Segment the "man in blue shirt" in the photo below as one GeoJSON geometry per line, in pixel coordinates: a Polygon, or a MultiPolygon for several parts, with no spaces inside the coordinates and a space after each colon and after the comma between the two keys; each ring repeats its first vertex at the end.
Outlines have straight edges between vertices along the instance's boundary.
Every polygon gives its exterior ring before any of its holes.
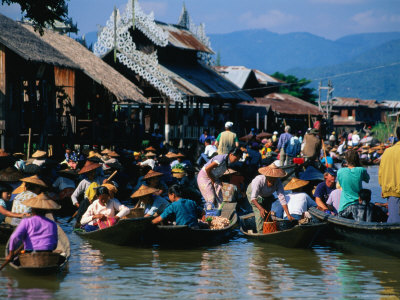
{"type": "Polygon", "coordinates": [[[168,193],[169,199],[172,203],[167,207],[165,209],[161,215],[152,220],[152,224],[157,224],[166,219],[171,220],[175,218],[176,225],[186,225],[190,227],[198,227],[198,217],[202,217],[201,216],[203,212],[201,208],[192,200],[182,198],[182,191],[180,185],[174,185],[169,188],[168,193]]]}
{"type": "Polygon", "coordinates": [[[286,159],[286,155],[284,147],[288,141],[292,138],[292,135],[290,134],[291,128],[290,126],[286,126],[285,129],[285,133],[281,134],[279,138],[277,149],[279,151],[280,155],[280,160],[281,166],[284,166],[286,159]]]}
{"type": "Polygon", "coordinates": [[[314,193],[315,200],[319,208],[323,209],[324,210],[328,210],[326,203],[329,197],[330,193],[334,190],[335,190],[337,172],[333,169],[328,167],[324,175],[324,181],[317,185],[317,186],[314,193]]]}

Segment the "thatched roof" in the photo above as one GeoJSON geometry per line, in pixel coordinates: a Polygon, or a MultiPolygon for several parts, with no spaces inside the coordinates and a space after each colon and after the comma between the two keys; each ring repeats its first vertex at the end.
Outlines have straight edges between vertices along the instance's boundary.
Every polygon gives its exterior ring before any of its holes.
{"type": "Polygon", "coordinates": [[[24,59],[29,61],[41,63],[45,63],[53,65],[71,68],[79,68],[76,64],[61,53],[46,43],[31,32],[18,23],[1,14],[0,15],[0,43],[24,59]]]}
{"type": "Polygon", "coordinates": [[[75,40],[65,35],[60,34],[50,30],[45,30],[43,36],[40,36],[39,33],[34,32],[33,28],[29,25],[22,25],[28,30],[59,51],[65,56],[70,59],[88,76],[101,85],[102,85],[120,101],[127,101],[132,100],[136,102],[147,103],[151,103],[148,99],[144,97],[141,90],[134,84],[117,71],[75,40]]]}

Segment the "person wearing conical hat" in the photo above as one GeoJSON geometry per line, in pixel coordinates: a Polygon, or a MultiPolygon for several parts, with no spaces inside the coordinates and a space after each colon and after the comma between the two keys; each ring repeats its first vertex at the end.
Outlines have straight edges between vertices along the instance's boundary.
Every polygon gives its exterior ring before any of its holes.
{"type": "MultiPolygon", "coordinates": [[[[287,199],[287,205],[291,216],[297,220],[299,220],[303,218],[306,211],[311,207],[316,207],[317,205],[315,201],[310,198],[307,194],[303,192],[303,188],[308,185],[309,181],[302,180],[297,178],[292,178],[291,180],[284,188],[285,191],[292,191],[292,193],[286,195],[287,199]]],[[[287,220],[286,212],[283,213],[283,218],[287,220]]]]}
{"type": "Polygon", "coordinates": [[[271,205],[275,200],[273,193],[277,193],[279,201],[283,208],[289,220],[294,220],[294,219],[289,212],[282,184],[280,179],[287,175],[285,171],[274,164],[258,169],[260,175],[256,176],[249,185],[246,192],[247,198],[252,208],[255,215],[255,220],[258,233],[262,232],[263,224],[265,218],[271,209],[271,205]]]}
{"type": "Polygon", "coordinates": [[[96,200],[88,207],[86,211],[81,218],[80,222],[83,227],[87,232],[92,231],[99,229],[98,222],[103,221],[110,219],[114,222],[118,222],[121,218],[129,214],[130,211],[129,208],[122,204],[115,198],[111,199],[109,189],[105,186],[101,186],[96,189],[96,200]]]}
{"type": "MultiPolygon", "coordinates": [[[[47,186],[44,181],[40,179],[37,175],[32,176],[28,177],[19,180],[23,182],[22,192],[17,195],[13,200],[12,211],[14,213],[18,213],[22,214],[31,212],[31,208],[23,204],[24,201],[35,197],[48,187],[47,186]]],[[[16,218],[7,218],[6,221],[8,223],[15,226],[20,223],[20,219],[16,218]]]]}
{"type": "Polygon", "coordinates": [[[41,150],[37,150],[34,154],[33,152],[32,158],[34,158],[32,164],[39,166],[39,167],[45,164],[47,155],[47,152],[41,150]]]}
{"type": "Polygon", "coordinates": [[[145,182],[144,184],[150,187],[157,189],[159,191],[155,194],[160,195],[167,196],[168,187],[167,186],[161,179],[163,175],[163,173],[157,172],[153,170],[151,170],[142,178],[145,182]]]}
{"type": "Polygon", "coordinates": [[[164,198],[158,195],[157,196],[158,189],[154,188],[144,185],[142,185],[136,192],[131,195],[131,199],[137,199],[143,203],[145,211],[144,212],[144,217],[159,216],[170,203],[164,198]]]}
{"type": "Polygon", "coordinates": [[[18,247],[19,242],[23,241],[25,252],[40,251],[52,251],[56,249],[58,241],[57,224],[45,216],[51,210],[59,209],[61,207],[44,193],[41,193],[34,197],[24,200],[23,204],[31,208],[33,217],[22,219],[20,223],[11,236],[9,242],[9,254],[6,259],[12,258],[14,256],[14,252],[18,247]]]}
{"type": "Polygon", "coordinates": [[[74,206],[78,207],[78,212],[76,218],[77,222],[79,222],[81,217],[89,206],[91,201],[95,199],[94,198],[96,193],[95,188],[99,187],[103,182],[104,178],[98,174],[98,170],[103,165],[87,160],[83,168],[77,173],[85,176],[78,185],[75,190],[71,196],[71,200],[74,206]],[[81,196],[83,196],[83,200],[79,204],[78,199],[81,196]]]}

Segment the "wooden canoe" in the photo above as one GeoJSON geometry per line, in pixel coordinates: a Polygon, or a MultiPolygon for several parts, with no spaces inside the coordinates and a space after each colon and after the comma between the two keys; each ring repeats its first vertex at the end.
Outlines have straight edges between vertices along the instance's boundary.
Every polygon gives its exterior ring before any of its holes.
{"type": "MultiPolygon", "coordinates": [[[[60,254],[60,257],[57,266],[45,267],[24,267],[20,265],[18,257],[8,264],[16,270],[20,270],[37,274],[38,273],[44,274],[55,273],[63,270],[67,263],[70,257],[70,243],[68,237],[59,225],[57,225],[58,231],[58,241],[57,248],[53,251],[60,254]]],[[[9,249],[8,251],[9,242],[7,242],[5,253],[6,257],[8,255],[9,249]]]]}
{"type": "Polygon", "coordinates": [[[217,245],[228,241],[234,234],[234,229],[237,225],[238,219],[236,212],[236,203],[225,203],[220,216],[227,218],[230,222],[229,226],[219,230],[203,229],[195,229],[185,225],[157,225],[153,237],[153,243],[158,244],[172,246],[185,247],[209,245],[217,245]]]}
{"type": "Polygon", "coordinates": [[[96,240],[117,245],[135,245],[140,244],[143,242],[145,235],[147,235],[151,229],[153,227],[151,223],[152,217],[143,217],[137,218],[122,219],[115,225],[104,229],[100,229],[95,231],[90,232],[86,232],[82,230],[74,230],[77,234],[85,238],[96,240]]]}
{"type": "Polygon", "coordinates": [[[6,244],[15,228],[16,227],[6,223],[1,223],[0,226],[0,244],[6,244]]]}
{"type": "Polygon", "coordinates": [[[283,220],[278,220],[278,225],[279,231],[267,234],[257,233],[254,212],[240,217],[240,231],[249,239],[257,240],[261,242],[274,244],[290,248],[306,248],[310,247],[312,243],[317,236],[328,224],[320,222],[318,223],[313,223],[298,225],[289,221],[283,220]]]}
{"type": "Polygon", "coordinates": [[[372,248],[400,256],[400,223],[388,223],[366,222],[358,222],[354,220],[326,214],[323,212],[315,208],[309,208],[309,213],[319,220],[328,222],[337,234],[352,242],[368,246],[372,248]]]}

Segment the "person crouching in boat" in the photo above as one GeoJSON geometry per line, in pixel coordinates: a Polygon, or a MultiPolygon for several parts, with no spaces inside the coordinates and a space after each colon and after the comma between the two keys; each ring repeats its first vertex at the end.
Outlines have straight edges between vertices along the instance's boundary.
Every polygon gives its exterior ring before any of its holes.
{"type": "Polygon", "coordinates": [[[25,252],[41,252],[46,251],[50,252],[56,249],[58,241],[57,224],[45,216],[50,210],[60,209],[61,207],[44,193],[42,193],[37,196],[24,201],[23,204],[26,206],[31,207],[32,213],[32,217],[23,219],[12,234],[9,241],[9,253],[5,260],[11,260],[14,256],[20,242],[24,243],[25,252]]]}
{"type": "Polygon", "coordinates": [[[271,206],[275,199],[272,193],[276,192],[279,200],[289,220],[294,220],[294,219],[289,212],[282,184],[280,178],[286,177],[286,172],[278,167],[274,164],[258,169],[260,175],[256,176],[248,186],[246,194],[249,202],[253,209],[257,230],[258,232],[262,232],[263,228],[263,223],[268,211],[271,210],[271,206]]]}
{"type": "Polygon", "coordinates": [[[196,228],[200,226],[199,225],[198,218],[201,218],[204,212],[193,200],[186,199],[182,198],[182,187],[178,185],[174,185],[169,188],[168,193],[169,198],[172,203],[165,209],[161,215],[152,220],[152,224],[157,224],[164,220],[175,221],[176,225],[185,225],[196,228]]]}
{"type": "MultiPolygon", "coordinates": [[[[308,185],[309,181],[302,180],[297,178],[292,178],[291,180],[284,188],[285,191],[292,191],[292,193],[285,196],[288,198],[287,203],[288,209],[292,217],[296,219],[296,220],[300,220],[304,218],[304,213],[311,207],[316,207],[317,205],[315,201],[311,199],[312,198],[303,192],[303,188],[308,185]]],[[[288,218],[285,212],[283,216],[286,221],[288,218]]]]}
{"type": "Polygon", "coordinates": [[[228,165],[236,162],[242,157],[243,153],[241,149],[237,148],[227,154],[223,154],[215,156],[201,169],[198,175],[197,180],[199,189],[206,202],[206,209],[208,210],[212,209],[213,205],[222,203],[223,199],[222,190],[222,186],[219,180],[220,177],[224,175],[224,174],[228,168],[228,165]]]}
{"type": "Polygon", "coordinates": [[[20,218],[24,217],[25,216],[29,216],[29,214],[15,213],[8,211],[7,208],[6,202],[10,201],[11,197],[12,187],[9,185],[5,183],[0,183],[0,223],[2,223],[5,219],[5,217],[20,218]]]}
{"type": "Polygon", "coordinates": [[[129,214],[130,211],[129,208],[123,205],[116,199],[111,199],[109,191],[106,186],[101,186],[97,188],[97,198],[88,208],[84,214],[81,219],[81,224],[84,230],[88,232],[93,231],[99,229],[99,222],[104,221],[110,221],[109,224],[110,226],[116,223],[123,217],[129,214]],[[119,210],[118,214],[114,213],[119,210]]]}
{"type": "Polygon", "coordinates": [[[142,185],[136,192],[131,195],[131,198],[138,199],[137,207],[139,207],[142,202],[144,205],[144,217],[148,217],[157,216],[161,215],[161,214],[170,203],[165,199],[157,194],[159,189],[154,188],[144,185],[142,185]]]}

